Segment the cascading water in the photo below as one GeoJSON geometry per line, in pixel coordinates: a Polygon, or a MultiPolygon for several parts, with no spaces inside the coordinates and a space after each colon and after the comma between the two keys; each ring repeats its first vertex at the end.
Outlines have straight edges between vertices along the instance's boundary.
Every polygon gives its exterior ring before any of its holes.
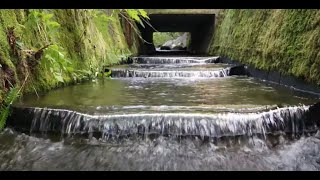
{"type": "Polygon", "coordinates": [[[313,96],[243,76],[245,71],[241,65],[236,67],[219,63],[219,57],[133,57],[134,64],[111,68],[111,78],[97,80],[54,90],[40,97],[26,96],[14,105],[13,111],[8,122],[8,128],[0,136],[0,170],[320,170],[320,140],[316,133],[320,124],[317,118],[319,105],[313,105],[318,100],[313,96]]]}
{"type": "Polygon", "coordinates": [[[216,137],[233,136],[239,136],[243,135],[252,136],[258,134],[265,135],[271,133],[286,132],[296,134],[303,133],[306,131],[316,131],[316,123],[306,128],[304,124],[304,115],[308,108],[306,105],[299,107],[289,107],[272,110],[266,112],[254,113],[228,113],[206,114],[165,113],[151,114],[125,114],[103,115],[90,115],[68,110],[40,108],[34,108],[28,109],[28,112],[33,119],[25,119],[26,123],[31,123],[31,131],[50,132],[55,131],[64,134],[81,134],[100,133],[103,137],[112,135],[117,137],[136,134],[147,135],[151,134],[162,135],[185,136],[216,137]]]}
{"type": "Polygon", "coordinates": [[[225,77],[229,75],[230,68],[226,68],[224,69],[213,71],[151,71],[153,70],[145,71],[133,70],[113,69],[112,72],[112,77],[143,77],[148,78],[146,77],[159,78],[183,78],[187,77],[198,78],[205,77],[203,78],[208,78],[225,77]]]}
{"type": "Polygon", "coordinates": [[[143,64],[163,64],[180,63],[215,63],[219,62],[219,58],[221,57],[134,57],[131,59],[135,62],[143,64]]]}

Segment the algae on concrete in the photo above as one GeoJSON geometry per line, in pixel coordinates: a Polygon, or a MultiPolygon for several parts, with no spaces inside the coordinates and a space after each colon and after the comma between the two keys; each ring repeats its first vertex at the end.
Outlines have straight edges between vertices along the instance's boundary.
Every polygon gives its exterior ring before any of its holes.
{"type": "Polygon", "coordinates": [[[320,11],[313,9],[288,9],[284,10],[276,9],[268,10],[270,9],[256,10],[252,9],[240,10],[220,10],[216,20],[216,24],[213,41],[209,51],[211,54],[224,56],[236,60],[252,65],[257,68],[265,70],[275,70],[287,75],[292,75],[313,84],[320,85],[320,11]]]}

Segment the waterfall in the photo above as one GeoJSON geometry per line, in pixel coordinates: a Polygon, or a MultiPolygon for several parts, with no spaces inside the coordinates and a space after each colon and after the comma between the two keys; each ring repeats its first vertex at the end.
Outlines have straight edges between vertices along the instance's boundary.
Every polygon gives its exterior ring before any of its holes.
{"type": "Polygon", "coordinates": [[[112,74],[111,76],[115,78],[120,77],[143,77],[148,78],[146,77],[153,78],[182,78],[189,77],[204,78],[208,78],[225,77],[229,75],[230,69],[231,68],[225,68],[225,69],[209,71],[173,71],[175,70],[169,71],[165,71],[139,70],[118,69],[114,69],[112,70],[112,74]]]}
{"type": "Polygon", "coordinates": [[[24,124],[28,121],[31,125],[30,132],[58,132],[64,134],[89,134],[98,133],[101,138],[108,136],[122,136],[138,134],[148,135],[153,134],[162,135],[185,136],[215,137],[234,136],[239,136],[244,135],[249,136],[261,134],[264,135],[271,133],[283,132],[297,134],[307,131],[312,131],[317,129],[315,123],[309,127],[305,127],[304,120],[304,115],[310,106],[298,106],[294,107],[289,107],[279,108],[263,112],[245,113],[218,113],[208,114],[186,113],[168,113],[124,114],[102,115],[91,115],[69,110],[42,108],[27,108],[24,113],[27,113],[26,117],[32,117],[31,119],[26,118],[24,124]]]}
{"type": "Polygon", "coordinates": [[[143,64],[164,64],[181,63],[216,63],[219,61],[219,57],[134,57],[131,59],[135,62],[143,64]]]}

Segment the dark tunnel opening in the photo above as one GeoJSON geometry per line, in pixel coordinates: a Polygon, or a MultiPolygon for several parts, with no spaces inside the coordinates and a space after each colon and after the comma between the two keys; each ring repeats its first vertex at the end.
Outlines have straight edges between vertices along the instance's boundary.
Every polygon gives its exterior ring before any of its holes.
{"type": "Polygon", "coordinates": [[[159,54],[164,55],[171,55],[175,54],[180,55],[186,54],[187,55],[206,55],[208,52],[208,47],[212,39],[214,31],[215,18],[215,14],[150,14],[150,24],[153,26],[145,25],[145,27],[138,25],[142,37],[146,42],[141,41],[141,44],[139,50],[139,55],[155,55],[159,54]],[[153,32],[190,32],[190,43],[188,47],[185,51],[179,51],[175,50],[169,51],[157,51],[153,41],[153,32]]]}

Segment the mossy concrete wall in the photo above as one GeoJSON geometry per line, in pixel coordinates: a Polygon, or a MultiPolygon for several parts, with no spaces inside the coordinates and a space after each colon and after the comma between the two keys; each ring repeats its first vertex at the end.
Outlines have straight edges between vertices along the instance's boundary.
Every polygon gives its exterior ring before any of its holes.
{"type": "Polygon", "coordinates": [[[230,58],[253,66],[256,68],[269,71],[277,71],[286,75],[292,75],[312,84],[320,85],[320,10],[309,10],[305,9],[301,10],[296,9],[294,10],[255,10],[251,9],[249,10],[220,10],[216,20],[216,24],[213,41],[209,51],[213,55],[218,55],[230,58]]]}
{"type": "MultiPolygon", "coordinates": [[[[42,29],[35,24],[28,24],[29,20],[30,10],[18,9],[20,10],[0,10],[0,104],[10,84],[20,86],[28,73],[28,80],[26,85],[25,92],[41,92],[49,89],[78,81],[97,72],[101,71],[103,65],[117,64],[120,60],[121,55],[129,55],[133,54],[137,51],[135,35],[131,28],[124,22],[118,18],[108,21],[98,16],[91,10],[78,9],[74,10],[70,9],[66,10],[40,10],[40,12],[47,14],[53,14],[52,19],[61,25],[54,33],[42,29]],[[71,63],[73,71],[82,72],[82,76],[76,80],[71,74],[63,74],[63,83],[54,78],[52,72],[48,71],[44,66],[44,54],[35,64],[22,53],[31,50],[35,51],[47,45],[48,43],[57,45],[62,48],[71,63]],[[16,42],[23,43],[23,49],[16,53],[15,50],[16,42]],[[12,41],[16,41],[13,48],[12,41]],[[13,38],[10,42],[10,37],[13,38]]],[[[103,12],[110,15],[113,10],[103,10],[103,12]]]]}

